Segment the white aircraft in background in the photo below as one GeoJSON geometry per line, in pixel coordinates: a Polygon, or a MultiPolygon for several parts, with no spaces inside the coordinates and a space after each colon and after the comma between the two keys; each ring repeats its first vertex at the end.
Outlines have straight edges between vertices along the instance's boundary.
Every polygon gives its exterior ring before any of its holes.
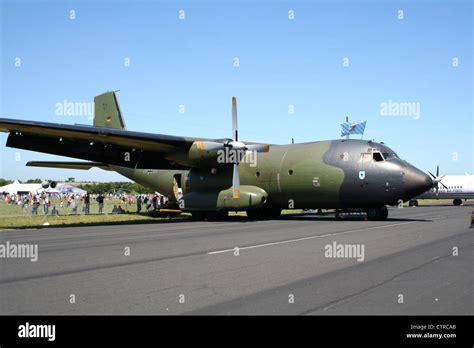
{"type": "Polygon", "coordinates": [[[473,199],[474,197],[474,175],[464,174],[466,175],[449,175],[439,176],[439,165],[437,168],[436,176],[429,172],[432,177],[434,182],[438,182],[436,186],[409,201],[409,206],[418,206],[418,199],[453,199],[453,205],[457,206],[462,204],[462,200],[473,199]]]}

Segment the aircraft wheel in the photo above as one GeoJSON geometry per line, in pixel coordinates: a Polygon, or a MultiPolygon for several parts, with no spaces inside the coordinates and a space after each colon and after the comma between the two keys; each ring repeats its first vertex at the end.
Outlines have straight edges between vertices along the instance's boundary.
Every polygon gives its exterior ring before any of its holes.
{"type": "Polygon", "coordinates": [[[260,209],[250,210],[246,211],[248,218],[254,220],[264,220],[275,219],[279,217],[281,213],[281,209],[270,208],[272,209],[266,208],[268,209],[260,209]]]}
{"type": "Polygon", "coordinates": [[[193,211],[192,214],[192,218],[196,220],[204,220],[204,219],[206,216],[205,212],[201,211],[193,211]]]}
{"type": "Polygon", "coordinates": [[[247,216],[248,218],[253,220],[257,220],[259,218],[259,214],[257,213],[260,213],[256,210],[248,210],[247,212],[246,210],[247,216]]]}
{"type": "Polygon", "coordinates": [[[388,210],[386,206],[384,206],[380,208],[380,220],[386,220],[388,216],[388,210]]]}
{"type": "Polygon", "coordinates": [[[460,199],[454,199],[453,201],[453,205],[456,206],[458,206],[462,204],[462,200],[460,199]]]}
{"type": "Polygon", "coordinates": [[[409,203],[409,207],[413,207],[413,206],[417,207],[418,205],[418,201],[416,200],[410,200],[409,203]]]}
{"type": "Polygon", "coordinates": [[[263,213],[264,219],[277,219],[281,214],[281,209],[277,208],[273,208],[269,209],[264,209],[264,215],[263,213]]]}
{"type": "Polygon", "coordinates": [[[378,221],[385,220],[388,216],[388,210],[384,205],[383,207],[377,208],[369,208],[367,211],[367,219],[373,221],[378,221]]]}
{"type": "Polygon", "coordinates": [[[228,218],[228,211],[210,211],[206,213],[206,220],[209,221],[217,221],[224,220],[227,216],[228,218]]]}

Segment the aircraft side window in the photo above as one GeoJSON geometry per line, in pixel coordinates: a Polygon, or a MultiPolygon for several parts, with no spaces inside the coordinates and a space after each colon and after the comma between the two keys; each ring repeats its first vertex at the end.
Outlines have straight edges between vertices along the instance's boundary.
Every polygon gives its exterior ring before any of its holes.
{"type": "Polygon", "coordinates": [[[362,153],[361,156],[361,162],[371,162],[372,160],[372,153],[362,153]]]}
{"type": "Polygon", "coordinates": [[[380,161],[384,161],[384,159],[381,153],[379,152],[373,152],[373,157],[374,161],[378,162],[380,161]]]}

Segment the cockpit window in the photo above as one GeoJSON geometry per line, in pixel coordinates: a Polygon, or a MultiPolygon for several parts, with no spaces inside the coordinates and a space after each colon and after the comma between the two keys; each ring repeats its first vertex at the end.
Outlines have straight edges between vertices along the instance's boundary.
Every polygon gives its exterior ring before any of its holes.
{"type": "Polygon", "coordinates": [[[376,151],[374,151],[373,154],[373,160],[377,162],[384,161],[384,158],[380,152],[376,151]]]}
{"type": "Polygon", "coordinates": [[[380,162],[388,160],[395,158],[397,159],[399,158],[397,154],[392,150],[386,146],[382,144],[376,144],[379,146],[375,147],[368,147],[366,151],[361,153],[360,162],[380,162]]]}
{"type": "Polygon", "coordinates": [[[384,161],[384,158],[380,151],[377,151],[377,150],[373,148],[369,148],[367,151],[367,152],[361,154],[361,162],[370,162],[377,161],[375,162],[384,161]]]}
{"type": "Polygon", "coordinates": [[[371,162],[372,160],[372,154],[370,153],[362,153],[361,156],[361,162],[371,162]]]}
{"type": "Polygon", "coordinates": [[[386,159],[395,158],[399,158],[397,154],[394,152],[382,152],[383,157],[386,159]]]}

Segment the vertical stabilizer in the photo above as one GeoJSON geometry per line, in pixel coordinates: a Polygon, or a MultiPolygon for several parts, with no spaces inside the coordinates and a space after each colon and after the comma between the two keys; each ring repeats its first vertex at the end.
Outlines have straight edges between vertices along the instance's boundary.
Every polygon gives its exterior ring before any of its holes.
{"type": "Polygon", "coordinates": [[[126,128],[120,108],[118,102],[115,92],[107,92],[94,98],[94,118],[93,125],[97,127],[102,127],[122,129],[126,128]]]}

